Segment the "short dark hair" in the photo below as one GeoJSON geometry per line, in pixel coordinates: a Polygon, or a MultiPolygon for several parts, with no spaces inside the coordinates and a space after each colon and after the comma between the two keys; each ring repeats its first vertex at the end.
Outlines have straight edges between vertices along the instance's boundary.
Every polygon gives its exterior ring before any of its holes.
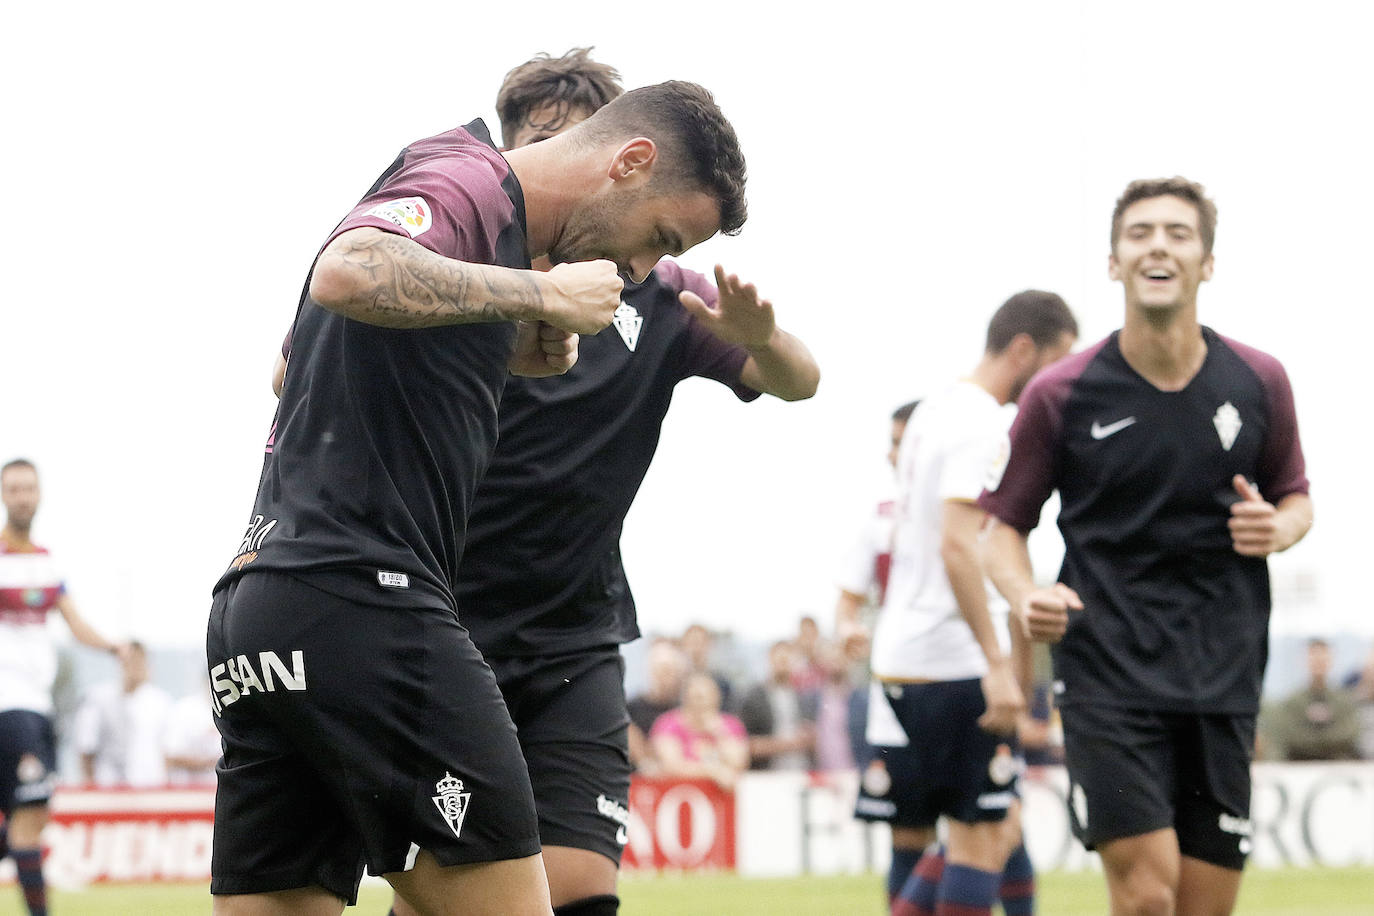
{"type": "Polygon", "coordinates": [[[11,460],[0,466],[0,479],[6,473],[13,468],[27,468],[37,473],[36,465],[29,459],[19,457],[11,460]]]}
{"type": "Polygon", "coordinates": [[[1116,203],[1113,211],[1111,229],[1111,247],[1113,252],[1122,229],[1123,212],[1131,205],[1142,200],[1165,196],[1174,196],[1194,205],[1199,216],[1199,230],[1205,254],[1210,254],[1213,247],[1217,217],[1216,205],[1206,194],[1205,187],[1180,176],[1170,178],[1134,180],[1128,185],[1116,203]]]}
{"type": "Polygon", "coordinates": [[[891,418],[893,422],[899,422],[903,423],[908,422],[916,407],[921,403],[919,399],[907,403],[900,406],[892,413],[891,418]]]}
{"type": "Polygon", "coordinates": [[[720,232],[727,235],[737,234],[748,217],[745,198],[746,164],[736,134],[707,89],[690,82],[670,81],[630,91],[613,100],[575,129],[592,142],[641,136],[654,140],[667,167],[663,174],[668,183],[654,186],[654,193],[671,193],[687,188],[704,192],[714,197],[721,211],[720,232]]]}
{"type": "Polygon", "coordinates": [[[557,59],[543,52],[507,72],[497,97],[496,107],[504,142],[509,146],[519,128],[534,110],[550,104],[556,104],[556,117],[545,126],[553,129],[562,129],[571,110],[584,107],[591,114],[623,93],[619,72],[609,65],[592,60],[589,55],[592,48],[573,48],[557,59]]]}
{"type": "Polygon", "coordinates": [[[1026,290],[1011,296],[994,314],[988,326],[986,352],[995,354],[1003,352],[1018,334],[1028,334],[1039,349],[1054,344],[1067,332],[1076,337],[1079,331],[1076,319],[1063,299],[1055,293],[1037,290],[1026,290]]]}

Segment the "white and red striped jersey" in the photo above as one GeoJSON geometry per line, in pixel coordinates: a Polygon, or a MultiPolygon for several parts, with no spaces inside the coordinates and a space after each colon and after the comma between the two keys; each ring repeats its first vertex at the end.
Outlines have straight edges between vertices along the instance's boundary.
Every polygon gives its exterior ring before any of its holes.
{"type": "Polygon", "coordinates": [[[51,555],[45,548],[29,545],[19,550],[0,538],[0,711],[23,709],[50,715],[52,708],[51,691],[57,668],[56,650],[47,627],[47,617],[65,591],[65,585],[51,555]]]}

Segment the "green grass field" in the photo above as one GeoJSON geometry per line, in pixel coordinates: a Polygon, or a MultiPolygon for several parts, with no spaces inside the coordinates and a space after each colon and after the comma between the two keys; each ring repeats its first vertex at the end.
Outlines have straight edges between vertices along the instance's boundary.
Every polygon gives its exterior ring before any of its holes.
{"type": "MultiPolygon", "coordinates": [[[[622,880],[623,916],[883,916],[881,878],[873,875],[764,880],[744,879],[731,875],[666,875],[657,877],[629,876],[622,880]]],[[[1237,913],[1267,916],[1370,916],[1374,913],[1374,868],[1257,870],[1247,874],[1237,913]]],[[[49,899],[54,916],[175,916],[210,912],[210,897],[204,887],[184,885],[142,885],[98,888],[80,892],[57,892],[49,899]]],[[[1051,873],[1040,876],[1039,912],[1045,916],[1102,916],[1107,909],[1101,876],[1090,873],[1051,873]]],[[[344,912],[384,916],[390,900],[388,888],[365,885],[358,907],[344,912]]],[[[0,888],[0,916],[24,916],[17,888],[0,888]]]]}

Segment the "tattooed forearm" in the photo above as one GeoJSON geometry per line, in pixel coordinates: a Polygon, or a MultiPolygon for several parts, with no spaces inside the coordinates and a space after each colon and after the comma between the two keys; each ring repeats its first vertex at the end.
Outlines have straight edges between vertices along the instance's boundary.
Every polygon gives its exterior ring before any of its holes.
{"type": "Polygon", "coordinates": [[[399,235],[362,228],[341,234],[319,256],[311,286],[312,297],[322,306],[359,321],[392,328],[411,328],[539,317],[543,301],[538,278],[533,272],[459,261],[442,257],[399,235]]]}

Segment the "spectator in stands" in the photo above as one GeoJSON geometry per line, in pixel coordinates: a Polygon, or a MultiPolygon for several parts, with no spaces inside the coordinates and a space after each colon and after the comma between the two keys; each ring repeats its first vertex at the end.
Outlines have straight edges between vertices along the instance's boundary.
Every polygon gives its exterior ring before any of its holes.
{"type": "Polygon", "coordinates": [[[661,715],[678,706],[682,700],[682,688],[688,665],[686,656],[672,640],[660,637],[653,640],[647,652],[647,666],[648,682],[646,690],[627,701],[627,707],[630,718],[628,745],[631,765],[640,773],[652,775],[658,770],[659,764],[648,737],[654,723],[661,715]]]}
{"type": "Polygon", "coordinates": [[[143,788],[166,785],[167,776],[162,739],[172,703],[167,693],[149,681],[149,668],[146,647],[134,640],[121,661],[122,674],[119,680],[99,685],[91,689],[77,713],[73,729],[73,741],[80,758],[83,777],[87,783],[105,787],[124,786],[143,788]]]}
{"type": "Polygon", "coordinates": [[[687,657],[689,671],[707,673],[716,681],[724,707],[730,706],[732,698],[732,686],[729,678],[722,673],[714,656],[715,636],[702,624],[691,624],[684,631],[679,644],[687,657]]]}
{"type": "Polygon", "coordinates": [[[815,767],[822,771],[848,771],[856,768],[856,758],[851,742],[850,713],[855,692],[867,694],[867,689],[857,692],[851,679],[849,662],[844,651],[833,642],[825,641],[818,645],[817,662],[826,680],[816,689],[817,705],[815,728],[815,767]]]}
{"type": "Polygon", "coordinates": [[[171,707],[163,737],[163,747],[168,783],[172,785],[215,785],[215,766],[221,754],[221,740],[213,719],[208,679],[199,692],[180,698],[171,707]]]}
{"type": "Polygon", "coordinates": [[[746,692],[739,706],[739,715],[748,734],[751,769],[806,770],[812,767],[815,742],[816,696],[815,692],[802,693],[794,687],[793,678],[797,664],[797,653],[792,642],[784,640],[773,643],[769,651],[769,675],[765,681],[755,685],[746,692]]]}
{"type": "Polygon", "coordinates": [[[738,718],[722,711],[719,685],[710,674],[693,671],[685,681],[682,705],[661,715],[650,730],[650,737],[661,775],[682,778],[708,778],[725,788],[733,787],[739,776],[749,765],[749,748],[745,729],[738,718]]]}
{"type": "Polygon", "coordinates": [[[1318,637],[1309,640],[1307,646],[1308,685],[1278,702],[1266,712],[1262,726],[1268,755],[1275,759],[1296,761],[1357,759],[1359,755],[1359,716],[1354,698],[1344,690],[1328,683],[1331,666],[1331,650],[1326,640],[1318,637]]]}
{"type": "Polygon", "coordinates": [[[818,690],[826,681],[828,676],[820,659],[822,640],[818,623],[814,617],[807,615],[799,620],[798,633],[793,645],[796,656],[792,677],[793,686],[801,693],[818,690]]]}

